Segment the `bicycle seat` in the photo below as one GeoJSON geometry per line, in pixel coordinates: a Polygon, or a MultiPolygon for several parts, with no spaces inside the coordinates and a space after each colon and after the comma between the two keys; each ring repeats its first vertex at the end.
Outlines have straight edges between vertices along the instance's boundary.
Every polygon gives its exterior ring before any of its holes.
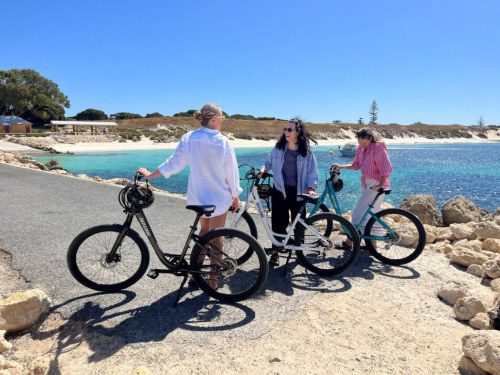
{"type": "Polygon", "coordinates": [[[186,209],[195,211],[197,213],[200,215],[205,215],[208,217],[215,211],[216,207],[217,206],[211,205],[188,205],[187,204],[186,209]]]}
{"type": "Polygon", "coordinates": [[[312,196],[308,194],[298,194],[297,196],[301,198],[306,202],[304,203],[317,203],[317,202],[320,197],[319,195],[315,197],[312,196]]]}

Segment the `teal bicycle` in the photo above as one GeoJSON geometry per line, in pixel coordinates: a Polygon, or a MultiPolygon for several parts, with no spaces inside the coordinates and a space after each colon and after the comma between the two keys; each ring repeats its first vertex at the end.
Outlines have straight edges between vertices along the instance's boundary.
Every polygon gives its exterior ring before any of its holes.
{"type": "MultiPolygon", "coordinates": [[[[400,265],[408,263],[416,259],[422,252],[425,246],[426,234],[422,223],[415,215],[408,211],[397,208],[384,209],[376,213],[373,210],[374,205],[381,196],[391,194],[391,189],[381,188],[365,212],[359,224],[354,225],[360,236],[365,242],[367,248],[374,257],[384,263],[392,265],[400,265]],[[360,232],[361,226],[369,216],[363,233],[360,232]]],[[[342,211],[336,194],[342,190],[344,182],[340,178],[340,171],[330,167],[329,177],[326,181],[324,190],[316,204],[306,203],[308,215],[312,215],[319,210],[325,211],[328,207],[324,204],[328,196],[335,213],[342,216],[342,211]]],[[[333,223],[328,223],[325,229],[325,235],[334,229],[333,223]]]]}
{"type": "MultiPolygon", "coordinates": [[[[361,224],[354,225],[355,230],[359,233],[359,237],[365,241],[366,247],[374,257],[384,263],[392,265],[400,265],[408,263],[416,259],[422,252],[425,246],[426,238],[425,230],[419,219],[408,211],[397,208],[388,208],[375,213],[373,208],[377,200],[383,195],[391,194],[391,189],[380,189],[363,216],[362,223],[369,217],[363,233],[361,233],[361,224]]],[[[340,178],[340,172],[332,167],[329,172],[329,177],[326,181],[324,190],[319,199],[306,200],[306,209],[308,218],[319,211],[332,212],[325,203],[328,197],[334,212],[338,215],[343,214],[336,194],[342,190],[344,182],[340,178]]],[[[338,221],[324,220],[321,225],[317,227],[318,231],[327,238],[331,237],[333,233],[351,233],[350,229],[338,221]]],[[[258,237],[257,228],[251,216],[245,211],[243,215],[239,215],[237,228],[251,234],[254,238],[258,237]]],[[[272,187],[269,180],[261,180],[257,188],[260,198],[265,200],[269,208],[269,198],[272,187]]],[[[229,212],[229,219],[231,223],[234,213],[229,212]]]]}

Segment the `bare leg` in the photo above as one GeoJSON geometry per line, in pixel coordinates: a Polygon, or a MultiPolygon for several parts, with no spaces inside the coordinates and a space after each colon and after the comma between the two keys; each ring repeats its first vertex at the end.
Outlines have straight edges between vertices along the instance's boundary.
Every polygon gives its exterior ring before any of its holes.
{"type": "MultiPolygon", "coordinates": [[[[216,217],[206,218],[200,219],[201,227],[199,235],[202,236],[210,231],[224,226],[227,214],[225,213],[216,217]]],[[[217,287],[217,277],[214,275],[210,275],[209,282],[212,287],[217,287]]],[[[216,247],[222,250],[223,246],[221,239],[216,239],[213,243],[216,247]]],[[[200,252],[199,262],[202,263],[205,259],[206,251],[200,252]]],[[[213,257],[209,259],[211,265],[216,265],[219,261],[213,257]]],[[[217,253],[212,250],[213,254],[219,257],[223,254],[217,253]]]]}

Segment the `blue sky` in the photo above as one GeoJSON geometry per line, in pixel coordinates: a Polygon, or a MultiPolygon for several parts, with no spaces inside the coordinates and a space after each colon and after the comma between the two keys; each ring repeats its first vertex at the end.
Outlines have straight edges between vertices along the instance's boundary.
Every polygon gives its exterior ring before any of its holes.
{"type": "Polygon", "coordinates": [[[168,114],[199,107],[207,102],[219,103],[228,114],[240,113],[287,118],[300,114],[306,121],[325,122],[335,120],[354,122],[360,117],[367,118],[371,101],[376,98],[380,109],[379,122],[409,124],[414,122],[475,124],[482,114],[487,124],[500,124],[500,33],[498,26],[500,2],[495,0],[371,1],[320,1],[236,0],[188,1],[109,1],[28,1],[4,1],[0,11],[0,69],[32,68],[56,82],[71,101],[68,116],[90,107],[104,110],[107,114],[124,111],[144,114],[155,111],[168,114]]]}

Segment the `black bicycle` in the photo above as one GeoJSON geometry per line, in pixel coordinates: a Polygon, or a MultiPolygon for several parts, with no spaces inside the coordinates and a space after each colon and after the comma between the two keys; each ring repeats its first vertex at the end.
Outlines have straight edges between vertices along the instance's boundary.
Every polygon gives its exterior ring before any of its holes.
{"type": "Polygon", "coordinates": [[[101,225],[90,228],[79,234],[71,243],[67,255],[67,261],[70,272],[78,282],[91,289],[107,292],[115,292],[129,287],[141,279],[148,267],[150,258],[147,244],[131,226],[134,216],[138,220],[157,256],[166,269],[151,269],[146,275],[155,280],[161,272],[183,277],[174,305],[179,301],[182,289],[187,281],[188,275],[192,275],[200,289],[218,300],[231,303],[247,299],[259,291],[265,282],[268,274],[268,264],[264,250],[254,238],[240,230],[229,228],[219,228],[211,231],[201,237],[195,234],[200,218],[204,215],[209,216],[216,210],[214,205],[186,206],[186,208],[196,212],[196,217],[181,254],[170,254],[161,250],[143,211],[153,203],[154,196],[147,182],[140,184],[141,174],[136,174],[133,184],[122,189],[119,194],[119,201],[127,215],[124,224],[101,225]],[[191,254],[187,254],[192,241],[194,245],[191,254]],[[240,261],[245,253],[244,262],[240,261]]]}

